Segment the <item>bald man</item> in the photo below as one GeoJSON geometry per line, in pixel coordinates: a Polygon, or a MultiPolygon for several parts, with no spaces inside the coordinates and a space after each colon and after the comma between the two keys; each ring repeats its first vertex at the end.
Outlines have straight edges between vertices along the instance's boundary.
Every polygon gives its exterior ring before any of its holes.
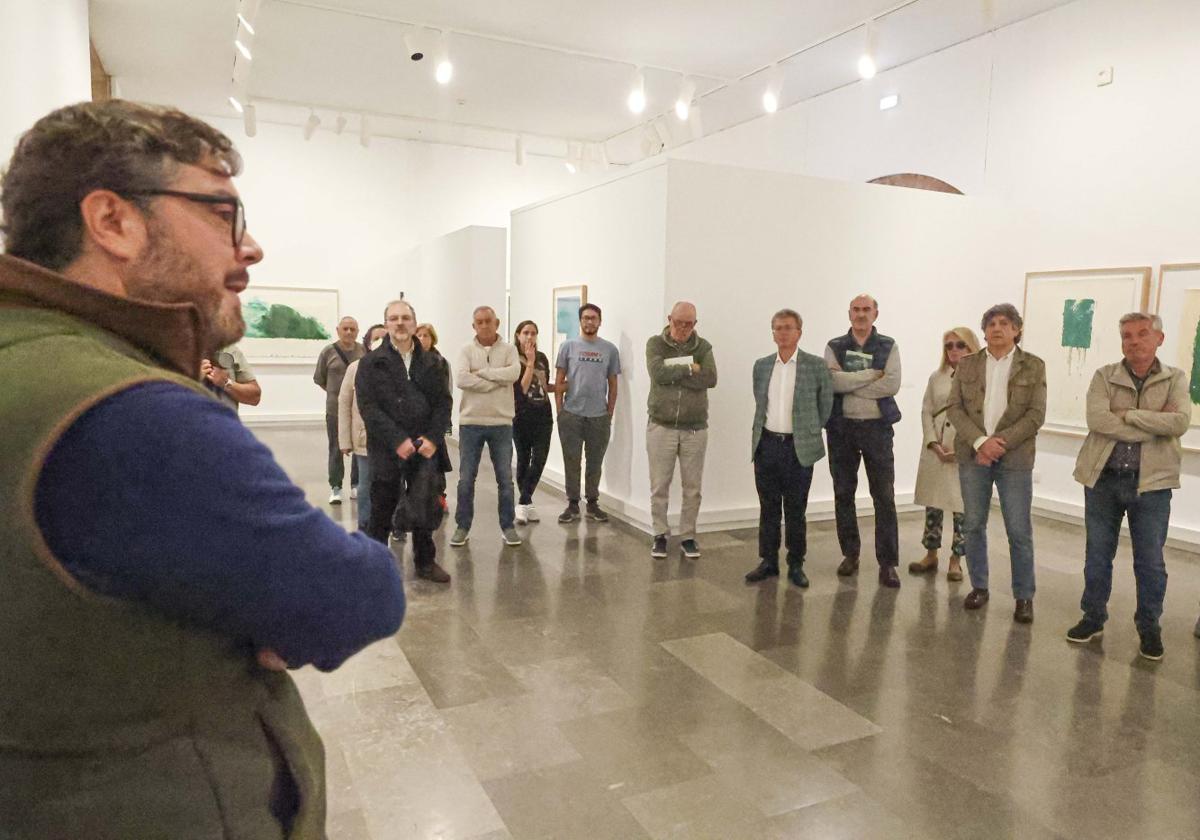
{"type": "MultiPolygon", "coordinates": [[[[338,436],[338,395],[348,367],[365,354],[365,349],[357,340],[359,326],[354,318],[345,315],[337,325],[337,340],[323,349],[318,358],[313,380],[326,394],[326,406],[325,410],[328,445],[328,478],[331,489],[329,503],[333,505],[341,504],[345,469],[338,436]]],[[[357,498],[358,473],[357,466],[352,459],[351,472],[351,499],[357,498]]]]}
{"type": "Polygon", "coordinates": [[[654,558],[666,557],[669,532],[668,513],[670,489],[677,460],[680,468],[682,495],[680,522],[680,551],[687,559],[699,558],[700,551],[696,538],[696,525],[701,499],[701,486],[707,441],[708,391],[717,384],[717,372],[711,344],[696,333],[697,309],[691,302],[681,301],[673,306],[663,331],[647,341],[646,356],[650,382],[648,405],[647,449],[650,475],[652,524],[654,532],[651,554],[654,558]]]}

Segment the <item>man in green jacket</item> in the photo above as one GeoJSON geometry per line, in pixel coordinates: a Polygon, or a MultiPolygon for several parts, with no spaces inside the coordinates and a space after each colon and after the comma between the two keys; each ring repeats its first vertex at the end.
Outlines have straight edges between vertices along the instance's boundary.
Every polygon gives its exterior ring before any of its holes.
{"type": "Polygon", "coordinates": [[[701,486],[707,442],[708,391],[717,384],[717,372],[711,344],[696,333],[697,309],[691,302],[681,301],[673,306],[663,332],[647,340],[646,357],[651,386],[648,399],[647,451],[650,475],[652,525],[654,532],[651,554],[654,558],[666,557],[669,532],[668,506],[676,459],[679,463],[682,489],[682,506],[680,518],[681,553],[690,560],[699,557],[700,551],[696,538],[696,524],[701,501],[701,486]]]}
{"type": "Polygon", "coordinates": [[[1112,582],[1112,565],[1123,519],[1128,515],[1138,602],[1134,618],[1140,638],[1140,656],[1155,662],[1164,654],[1159,623],[1167,582],[1163,551],[1169,524],[1172,490],[1180,486],[1181,438],[1190,425],[1191,405],[1187,378],[1183,370],[1161,364],[1156,354],[1164,339],[1160,317],[1135,311],[1121,317],[1119,324],[1124,360],[1098,368],[1087,393],[1088,436],[1078,455],[1074,478],[1084,485],[1086,542],[1082,620],[1066,633],[1069,642],[1084,643],[1102,636],[1112,582]]]}

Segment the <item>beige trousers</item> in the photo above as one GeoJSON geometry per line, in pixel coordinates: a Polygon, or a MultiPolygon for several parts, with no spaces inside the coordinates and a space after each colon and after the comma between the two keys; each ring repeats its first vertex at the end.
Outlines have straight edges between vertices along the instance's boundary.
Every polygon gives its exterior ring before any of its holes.
{"type": "Polygon", "coordinates": [[[682,490],[682,503],[679,533],[682,539],[694,539],[696,535],[696,524],[701,502],[701,487],[707,441],[707,430],[682,430],[663,426],[650,422],[647,427],[647,449],[650,476],[652,525],[655,536],[669,534],[668,511],[670,492],[676,461],[679,461],[682,490]]]}

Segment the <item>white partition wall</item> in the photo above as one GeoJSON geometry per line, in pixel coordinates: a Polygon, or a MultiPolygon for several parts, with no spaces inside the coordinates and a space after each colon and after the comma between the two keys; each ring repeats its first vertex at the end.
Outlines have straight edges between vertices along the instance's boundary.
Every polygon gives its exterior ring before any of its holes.
{"type": "MultiPolygon", "coordinates": [[[[647,389],[643,350],[646,338],[660,329],[672,301],[689,298],[699,306],[699,332],[714,344],[720,379],[710,398],[710,436],[701,521],[704,530],[754,523],[758,511],[750,460],[752,360],[774,352],[768,325],[773,312],[782,307],[796,308],[805,319],[801,349],[819,355],[830,337],[846,332],[848,300],[861,291],[873,294],[880,302],[879,330],[898,339],[905,379],[898,400],[905,419],[896,427],[897,500],[910,503],[921,439],[919,413],[925,382],[939,361],[942,332],[958,324],[976,328],[985,307],[1005,300],[1021,306],[1032,245],[1052,235],[995,201],[921,191],[832,181],[791,174],[670,160],[580,193],[517,211],[512,216],[511,290],[514,317],[548,318],[552,286],[587,282],[590,299],[605,307],[602,334],[618,344],[623,356],[622,393],[601,489],[610,505],[631,522],[648,529],[649,505],[644,436],[647,389]]],[[[1077,509],[1063,498],[1078,441],[1043,432],[1035,481],[1036,503],[1045,509],[1081,514],[1081,490],[1077,509]]],[[[1193,462],[1186,462],[1183,490],[1177,494],[1172,536],[1200,542],[1200,516],[1193,462]]],[[[832,489],[826,461],[817,466],[809,510],[818,517],[832,512],[832,489]]],[[[561,457],[555,442],[547,472],[550,481],[561,481],[561,457]]],[[[860,505],[869,510],[865,475],[860,485],[860,505]]]]}

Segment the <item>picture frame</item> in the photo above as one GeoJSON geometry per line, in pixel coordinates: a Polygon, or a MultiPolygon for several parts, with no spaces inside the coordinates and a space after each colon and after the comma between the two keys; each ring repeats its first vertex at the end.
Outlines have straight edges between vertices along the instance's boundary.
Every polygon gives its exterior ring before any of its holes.
{"type": "Polygon", "coordinates": [[[1086,394],[1096,368],[1123,358],[1118,324],[1121,315],[1131,311],[1148,311],[1152,268],[1140,267],[1081,269],[1029,272],[1026,276],[1021,347],[1045,361],[1048,391],[1045,431],[1079,437],[1087,435],[1086,394]]]}
{"type": "Polygon", "coordinates": [[[1164,264],[1160,266],[1154,313],[1163,321],[1164,342],[1159,351],[1159,357],[1163,364],[1181,368],[1187,377],[1192,405],[1191,426],[1180,441],[1186,451],[1200,452],[1200,262],[1164,264]]]}
{"type": "Polygon", "coordinates": [[[551,343],[551,353],[548,358],[553,371],[561,345],[567,341],[579,337],[579,308],[588,302],[587,294],[588,288],[586,284],[579,284],[552,288],[551,343]]]}
{"type": "Polygon", "coordinates": [[[286,365],[315,364],[321,350],[337,338],[336,327],[341,315],[338,289],[251,285],[241,296],[243,317],[246,322],[246,334],[238,344],[252,365],[286,365]]]}

